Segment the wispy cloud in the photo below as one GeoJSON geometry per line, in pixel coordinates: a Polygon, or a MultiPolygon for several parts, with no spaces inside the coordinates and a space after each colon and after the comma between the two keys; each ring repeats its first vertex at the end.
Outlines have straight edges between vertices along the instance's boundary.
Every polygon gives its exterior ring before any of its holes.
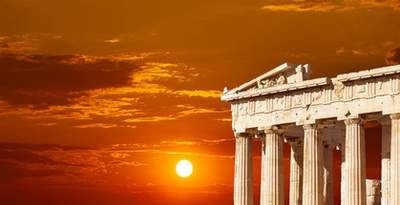
{"type": "Polygon", "coordinates": [[[140,117],[125,119],[124,122],[134,123],[151,122],[158,122],[162,121],[175,120],[176,118],[177,117],[160,116],[143,116],[145,117],[140,117]]]}
{"type": "Polygon", "coordinates": [[[0,65],[5,66],[1,73],[0,79],[4,79],[5,85],[0,90],[4,89],[1,95],[0,115],[21,115],[29,119],[46,121],[36,123],[45,126],[57,125],[62,120],[73,120],[81,122],[69,123],[76,128],[136,128],[135,123],[145,123],[175,120],[192,115],[221,113],[225,112],[205,107],[189,107],[175,106],[179,99],[190,98],[219,99],[220,90],[182,89],[186,83],[193,81],[199,75],[194,68],[181,63],[151,62],[152,55],[163,55],[158,52],[143,53],[127,55],[123,54],[106,56],[74,55],[51,56],[45,55],[25,55],[23,59],[12,56],[0,56],[0,65]],[[161,104],[153,102],[166,100],[167,104],[161,104]],[[168,105],[171,109],[165,110],[160,107],[168,105]],[[16,79],[11,77],[15,75],[20,76],[16,79]],[[170,99],[177,99],[174,103],[170,99]],[[18,67],[13,65],[23,65],[18,67]],[[154,112],[158,108],[159,112],[154,112]]]}
{"type": "Polygon", "coordinates": [[[158,115],[152,116],[138,116],[131,118],[125,119],[124,122],[134,123],[153,122],[167,121],[180,119],[186,117],[194,115],[205,114],[214,114],[227,113],[230,111],[228,110],[218,110],[214,108],[206,108],[196,107],[192,105],[176,105],[177,110],[175,113],[165,116],[156,116],[158,115]]]}
{"type": "Polygon", "coordinates": [[[209,108],[202,108],[196,107],[192,105],[177,105],[178,108],[181,108],[185,110],[180,111],[177,116],[179,117],[183,117],[191,115],[201,114],[205,114],[222,113],[227,113],[231,111],[227,110],[220,110],[209,108]]]}
{"type": "Polygon", "coordinates": [[[179,90],[175,92],[178,95],[193,97],[197,97],[212,98],[219,98],[221,96],[222,92],[218,90],[179,90]]]}
{"type": "Polygon", "coordinates": [[[172,155],[183,156],[191,156],[207,158],[227,159],[232,159],[235,157],[232,155],[222,155],[210,154],[195,152],[185,152],[173,151],[169,151],[153,149],[144,149],[140,150],[136,150],[126,151],[123,152],[134,153],[139,153],[158,154],[172,155]]]}
{"type": "Polygon", "coordinates": [[[230,122],[233,120],[230,118],[220,118],[215,120],[225,122],[230,122]]]}
{"type": "Polygon", "coordinates": [[[136,128],[136,126],[132,125],[123,125],[119,124],[103,123],[91,123],[87,124],[82,124],[73,126],[73,127],[80,128],[113,128],[117,127],[132,128],[136,128]]]}
{"type": "Polygon", "coordinates": [[[399,1],[395,0],[361,0],[357,1],[349,0],[344,0],[336,1],[330,0],[326,1],[316,0],[287,0],[285,1],[281,1],[278,3],[273,3],[267,4],[262,7],[262,10],[280,12],[324,12],[341,11],[345,11],[359,9],[384,8],[392,9],[396,11],[400,11],[400,5],[399,1]]]}
{"type": "Polygon", "coordinates": [[[341,56],[347,56],[351,55],[353,56],[364,57],[381,55],[382,51],[382,48],[376,48],[378,47],[372,48],[364,48],[362,49],[358,48],[348,49],[343,47],[341,48],[340,48],[335,51],[336,55],[341,56]]]}
{"type": "MultiPolygon", "coordinates": [[[[128,158],[127,153],[110,151],[105,148],[96,148],[98,149],[58,145],[37,145],[14,143],[0,143],[0,167],[3,171],[6,165],[10,168],[20,170],[20,173],[9,174],[14,176],[9,176],[9,178],[22,177],[27,176],[31,177],[36,173],[43,173],[36,176],[37,177],[44,177],[53,175],[56,173],[63,175],[63,177],[72,176],[72,177],[85,175],[87,177],[94,177],[97,175],[107,173],[112,170],[120,169],[122,167],[136,167],[147,166],[147,163],[133,160],[130,154],[128,158]],[[50,170],[54,172],[47,172],[50,170]],[[22,175],[21,173],[27,173],[22,175]]],[[[0,175],[2,175],[1,170],[0,175]]]]}
{"type": "Polygon", "coordinates": [[[106,43],[113,43],[111,44],[115,43],[119,43],[120,41],[120,39],[116,38],[112,38],[114,39],[108,39],[103,41],[106,43]]]}
{"type": "MultiPolygon", "coordinates": [[[[19,170],[15,173],[8,173],[7,179],[0,178],[0,181],[11,180],[17,178],[31,177],[38,178],[51,177],[47,180],[68,180],[83,181],[87,180],[92,181],[96,178],[100,179],[105,177],[117,176],[120,171],[126,169],[134,170],[139,169],[144,170],[151,166],[152,160],[144,160],[154,157],[158,158],[183,157],[195,157],[200,159],[229,160],[233,160],[233,155],[224,153],[212,153],[204,151],[200,151],[197,148],[215,146],[222,146],[233,143],[233,139],[220,139],[216,140],[210,139],[201,139],[197,140],[180,140],[162,141],[158,143],[150,144],[118,144],[96,148],[88,148],[75,146],[57,145],[26,144],[16,143],[0,143],[0,170],[8,169],[9,170],[19,170]],[[192,147],[197,149],[192,151],[176,151],[188,147],[192,147]],[[61,175],[61,179],[56,177],[61,175]]],[[[0,176],[4,176],[4,172],[0,171],[0,176]]]]}
{"type": "Polygon", "coordinates": [[[14,37],[8,36],[0,36],[0,54],[5,54],[24,53],[29,52],[37,50],[37,43],[36,39],[33,39],[28,36],[12,36],[14,37]]]}

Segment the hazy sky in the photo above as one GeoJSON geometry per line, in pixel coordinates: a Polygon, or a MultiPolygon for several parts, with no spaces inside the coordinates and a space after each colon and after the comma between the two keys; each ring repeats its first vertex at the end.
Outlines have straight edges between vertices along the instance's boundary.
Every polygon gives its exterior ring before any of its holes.
{"type": "MultiPolygon", "coordinates": [[[[234,147],[230,123],[229,105],[220,101],[219,97],[224,86],[231,88],[285,62],[311,64],[314,77],[336,75],[340,73],[385,66],[385,53],[400,46],[400,2],[393,0],[276,1],[266,0],[169,0],[0,0],[0,199],[11,204],[185,204],[232,204],[233,155],[234,147]],[[174,168],[176,161],[182,158],[191,159],[195,166],[194,175],[185,181],[176,176],[174,168]]],[[[392,51],[390,63],[400,62],[400,49],[392,51]]],[[[375,176],[378,163],[369,163],[370,176],[375,176]]],[[[259,142],[255,142],[258,157],[259,142]]]]}

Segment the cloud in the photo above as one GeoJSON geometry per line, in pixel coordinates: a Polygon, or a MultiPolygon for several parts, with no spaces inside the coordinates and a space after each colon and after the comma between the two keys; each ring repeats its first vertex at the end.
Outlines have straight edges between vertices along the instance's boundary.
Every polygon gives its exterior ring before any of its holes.
{"type": "Polygon", "coordinates": [[[111,128],[118,127],[118,125],[114,124],[97,123],[90,123],[92,124],[89,124],[77,125],[73,127],[80,128],[111,128]]]}
{"type": "Polygon", "coordinates": [[[177,105],[178,108],[182,108],[185,110],[183,110],[178,113],[177,117],[185,117],[190,115],[205,114],[223,113],[226,113],[230,111],[228,110],[220,110],[208,108],[201,108],[190,105],[177,105]]]}
{"type": "Polygon", "coordinates": [[[341,47],[341,48],[335,50],[336,55],[341,56],[350,56],[365,57],[381,55],[382,51],[382,49],[381,47],[377,47],[363,48],[364,49],[358,48],[351,48],[353,49],[345,48],[341,47]]]}
{"type": "Polygon", "coordinates": [[[111,128],[136,128],[136,126],[132,125],[113,124],[111,123],[90,123],[88,124],[82,124],[73,126],[73,127],[78,128],[106,128],[104,129],[111,128]]]}
{"type": "Polygon", "coordinates": [[[65,171],[58,169],[50,169],[46,168],[38,169],[31,169],[24,167],[12,162],[0,161],[0,182],[5,182],[14,180],[19,179],[23,177],[28,177],[32,178],[33,177],[37,178],[38,177],[59,176],[63,176],[66,174],[65,171]]]}
{"type": "Polygon", "coordinates": [[[218,118],[220,119],[216,119],[217,121],[226,122],[232,122],[232,119],[230,118],[218,118]]]}
{"type": "Polygon", "coordinates": [[[166,140],[153,143],[117,144],[107,146],[92,148],[88,148],[76,146],[32,144],[16,143],[0,143],[0,183],[12,181],[26,183],[27,180],[35,182],[39,179],[41,184],[45,183],[58,184],[62,185],[74,183],[90,185],[98,185],[100,184],[115,185],[121,182],[139,184],[154,182],[146,179],[139,179],[137,174],[146,173],[156,169],[160,166],[169,166],[172,159],[184,157],[195,158],[198,162],[214,160],[222,161],[229,163],[233,160],[233,155],[231,147],[234,143],[234,138],[229,138],[225,139],[186,139],[166,140]],[[221,151],[221,146],[227,149],[221,151]]]}
{"type": "Polygon", "coordinates": [[[95,89],[125,86],[130,84],[130,74],[140,69],[140,65],[136,62],[128,61],[121,61],[110,58],[105,58],[92,56],[78,55],[2,55],[0,58],[0,80],[2,84],[0,87],[0,99],[4,100],[13,105],[29,105],[39,107],[45,107],[51,105],[63,105],[73,103],[74,99],[85,94],[83,91],[95,89]]]}
{"type": "Polygon", "coordinates": [[[63,175],[63,177],[78,177],[84,175],[87,177],[96,177],[96,175],[101,175],[110,171],[118,169],[122,167],[134,167],[147,166],[147,164],[132,159],[131,155],[121,152],[117,152],[111,151],[107,148],[87,148],[75,146],[57,145],[29,144],[19,143],[0,143],[0,176],[8,176],[6,179],[0,177],[0,181],[16,179],[23,177],[43,177],[55,175],[63,175]],[[17,173],[12,173],[6,170],[15,170],[17,173]]]}
{"type": "Polygon", "coordinates": [[[386,63],[389,65],[393,65],[400,64],[400,48],[396,48],[394,49],[393,49],[387,52],[386,57],[386,63]]]}
{"type": "Polygon", "coordinates": [[[400,11],[400,3],[396,0],[361,0],[357,1],[349,0],[344,0],[336,1],[330,0],[326,1],[322,0],[288,0],[284,1],[280,1],[280,3],[273,3],[262,6],[262,10],[280,12],[322,12],[345,11],[359,9],[384,8],[392,9],[396,11],[400,11]]]}
{"type": "MultiPolygon", "coordinates": [[[[35,149],[38,145],[34,146],[27,144],[10,143],[6,144],[2,143],[0,145],[0,162],[11,162],[21,164],[29,164],[57,166],[86,166],[85,164],[81,164],[74,162],[68,162],[55,160],[45,155],[39,153],[50,150],[57,151],[61,151],[53,149],[57,146],[46,146],[46,148],[42,147],[42,150],[35,149]]],[[[73,151],[82,150],[80,149],[76,149],[73,151]]],[[[69,149],[68,151],[72,151],[74,149],[69,149]]],[[[61,145],[57,147],[62,147],[61,145]]],[[[62,151],[66,151],[68,150],[64,150],[62,151]]]]}
{"type": "Polygon", "coordinates": [[[130,156],[136,156],[146,154],[169,155],[181,155],[202,157],[209,158],[218,158],[216,159],[225,158],[229,159],[233,156],[232,154],[231,149],[234,144],[234,138],[223,138],[221,139],[180,139],[162,140],[161,142],[153,143],[116,144],[107,149],[111,153],[119,153],[120,155],[125,157],[130,156]],[[206,148],[207,151],[205,152],[204,148],[206,148]]]}
{"type": "Polygon", "coordinates": [[[198,107],[191,105],[176,105],[177,110],[172,114],[164,116],[160,116],[156,115],[152,116],[138,116],[134,118],[129,118],[124,120],[124,122],[133,123],[154,122],[167,121],[180,119],[189,116],[203,114],[214,114],[227,113],[230,111],[228,110],[220,110],[213,108],[206,108],[198,107]]]}
{"type": "Polygon", "coordinates": [[[235,140],[233,138],[229,138],[227,139],[207,139],[189,140],[167,140],[161,141],[160,145],[156,146],[154,145],[151,147],[160,147],[167,146],[167,147],[172,145],[173,146],[187,145],[194,146],[203,145],[207,146],[218,145],[222,143],[226,143],[227,142],[231,143],[235,140]]]}
{"type": "Polygon", "coordinates": [[[113,39],[108,39],[103,41],[106,43],[113,43],[111,44],[115,43],[119,43],[120,41],[120,39],[115,38],[113,39]]]}
{"type": "Polygon", "coordinates": [[[153,122],[158,122],[162,121],[175,120],[176,118],[177,117],[161,116],[143,116],[145,117],[140,117],[125,119],[124,122],[133,123],[153,122]]]}
{"type": "Polygon", "coordinates": [[[43,126],[51,126],[60,125],[66,120],[74,120],[79,122],[68,123],[75,128],[85,129],[90,128],[135,128],[134,123],[144,123],[174,120],[190,115],[220,113],[220,111],[202,107],[181,107],[175,106],[181,98],[192,98],[219,99],[221,92],[216,90],[187,89],[180,89],[195,79],[198,75],[194,68],[180,63],[144,62],[158,53],[149,52],[136,55],[112,55],[103,57],[83,55],[61,55],[57,56],[41,55],[0,55],[0,65],[4,65],[5,69],[0,70],[0,81],[4,81],[4,86],[0,87],[0,103],[1,115],[21,115],[28,119],[37,120],[36,124],[43,126]],[[161,106],[168,106],[172,109],[162,109],[161,106]]]}
{"type": "Polygon", "coordinates": [[[19,54],[36,51],[37,49],[37,39],[33,38],[29,35],[20,35],[18,36],[0,36],[0,53],[1,55],[10,54],[21,53],[19,54]]]}
{"type": "Polygon", "coordinates": [[[191,89],[187,85],[193,86],[193,82],[199,75],[195,68],[182,63],[174,63],[167,60],[162,61],[162,56],[167,56],[169,52],[146,52],[134,54],[116,54],[100,56],[76,54],[68,55],[27,54],[16,53],[0,54],[0,81],[2,85],[0,89],[0,115],[18,115],[31,120],[36,120],[35,124],[41,126],[62,126],[68,119],[68,125],[79,129],[101,128],[105,129],[116,128],[136,128],[136,123],[147,123],[176,120],[191,115],[223,113],[220,111],[205,107],[177,107],[176,104],[190,102],[198,98],[210,101],[219,99],[221,91],[210,89],[191,89]],[[165,106],[172,108],[165,110],[165,106]]]}
{"type": "Polygon", "coordinates": [[[264,5],[261,10],[275,11],[292,12],[308,12],[306,11],[324,12],[333,11],[338,9],[341,8],[340,6],[328,1],[329,2],[323,1],[291,1],[289,2],[280,4],[276,4],[264,5]]]}
{"type": "Polygon", "coordinates": [[[40,126],[47,127],[57,125],[57,123],[55,122],[41,122],[39,123],[36,124],[40,126]]]}
{"type": "Polygon", "coordinates": [[[52,144],[34,144],[22,143],[4,142],[0,142],[0,150],[17,150],[15,149],[22,150],[28,150],[39,151],[58,150],[63,150],[67,151],[76,150],[92,150],[94,149],[89,147],[75,146],[68,145],[52,144]]]}
{"type": "Polygon", "coordinates": [[[220,98],[222,92],[218,90],[179,90],[175,92],[175,93],[179,95],[191,97],[196,97],[213,98],[220,98]]]}

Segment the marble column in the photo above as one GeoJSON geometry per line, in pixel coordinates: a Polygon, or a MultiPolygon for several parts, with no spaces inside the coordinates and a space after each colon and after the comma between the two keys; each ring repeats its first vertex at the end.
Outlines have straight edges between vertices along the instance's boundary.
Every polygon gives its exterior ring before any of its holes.
{"type": "Polygon", "coordinates": [[[346,129],[345,150],[346,166],[344,186],[345,188],[345,205],[366,205],[366,179],[365,156],[365,143],[364,132],[362,124],[362,120],[358,118],[345,119],[346,129]]]}
{"type": "Polygon", "coordinates": [[[323,153],[324,157],[323,162],[323,173],[324,181],[323,194],[324,200],[323,204],[326,205],[333,205],[333,168],[333,146],[329,144],[324,144],[324,148],[323,153]]]}
{"type": "Polygon", "coordinates": [[[321,140],[318,135],[317,125],[313,124],[304,125],[304,136],[303,171],[303,188],[302,205],[319,205],[323,203],[322,188],[323,179],[322,176],[322,144],[321,140]]]}
{"type": "Polygon", "coordinates": [[[390,205],[399,205],[400,203],[400,148],[400,114],[392,114],[391,116],[390,114],[391,122],[391,139],[390,164],[391,169],[390,176],[390,192],[392,193],[390,196],[390,205]]]}
{"type": "Polygon", "coordinates": [[[263,143],[262,150],[262,169],[261,176],[260,199],[260,205],[284,205],[284,197],[283,166],[283,147],[282,143],[283,141],[281,136],[273,130],[265,130],[264,136],[262,139],[263,143]]]}
{"type": "Polygon", "coordinates": [[[302,201],[302,182],[303,176],[302,178],[303,172],[303,143],[301,138],[296,138],[291,140],[290,141],[291,148],[290,159],[290,182],[289,189],[290,187],[289,194],[289,205],[301,205],[302,201]]]}
{"type": "Polygon", "coordinates": [[[390,136],[391,130],[390,121],[389,117],[385,117],[380,120],[381,128],[382,126],[381,151],[381,205],[389,205],[390,199],[390,136]]]}
{"type": "Polygon", "coordinates": [[[252,144],[251,137],[249,134],[241,133],[236,135],[236,139],[235,162],[234,185],[234,205],[253,205],[253,186],[252,181],[253,177],[252,172],[253,171],[252,164],[252,144]]]}

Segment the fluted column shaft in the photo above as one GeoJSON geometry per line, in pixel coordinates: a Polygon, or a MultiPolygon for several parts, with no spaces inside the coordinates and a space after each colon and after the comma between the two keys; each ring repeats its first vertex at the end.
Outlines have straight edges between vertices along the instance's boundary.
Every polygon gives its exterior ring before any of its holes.
{"type": "Polygon", "coordinates": [[[333,150],[332,146],[327,144],[328,145],[324,145],[324,149],[323,152],[324,158],[323,162],[324,166],[323,166],[324,186],[323,191],[324,201],[323,205],[333,205],[333,180],[332,182],[333,176],[333,150]]]}
{"type": "Polygon", "coordinates": [[[298,138],[296,139],[290,143],[291,147],[290,162],[290,182],[289,201],[289,205],[301,205],[302,201],[302,190],[303,162],[303,144],[302,139],[298,138]]]}
{"type": "Polygon", "coordinates": [[[322,161],[321,144],[322,146],[321,140],[318,136],[317,126],[315,124],[311,125],[304,125],[304,139],[303,178],[303,190],[302,205],[318,205],[322,204],[323,200],[322,191],[322,161]]]}
{"type": "Polygon", "coordinates": [[[385,118],[380,121],[381,123],[382,128],[381,149],[381,205],[389,205],[390,199],[390,146],[391,142],[390,144],[391,139],[390,138],[391,128],[390,123],[390,119],[385,117],[385,118]]]}
{"type": "Polygon", "coordinates": [[[247,134],[237,134],[236,137],[235,163],[234,190],[234,205],[253,205],[253,185],[252,183],[253,177],[252,170],[253,172],[252,163],[252,146],[251,137],[247,134]]]}
{"type": "Polygon", "coordinates": [[[260,188],[260,205],[283,205],[284,201],[283,186],[284,188],[283,177],[283,156],[282,137],[272,130],[266,130],[263,138],[262,157],[261,187],[260,188]]]}
{"type": "Polygon", "coordinates": [[[345,182],[345,195],[346,193],[345,202],[346,205],[366,205],[366,185],[365,154],[365,140],[364,136],[362,123],[361,119],[357,118],[353,118],[345,120],[346,127],[345,152],[346,163],[345,182]]]}
{"type": "Polygon", "coordinates": [[[390,175],[390,192],[392,193],[390,196],[390,205],[399,205],[400,203],[400,148],[400,114],[393,114],[390,116],[391,120],[391,141],[390,162],[390,166],[391,170],[390,175]]]}

